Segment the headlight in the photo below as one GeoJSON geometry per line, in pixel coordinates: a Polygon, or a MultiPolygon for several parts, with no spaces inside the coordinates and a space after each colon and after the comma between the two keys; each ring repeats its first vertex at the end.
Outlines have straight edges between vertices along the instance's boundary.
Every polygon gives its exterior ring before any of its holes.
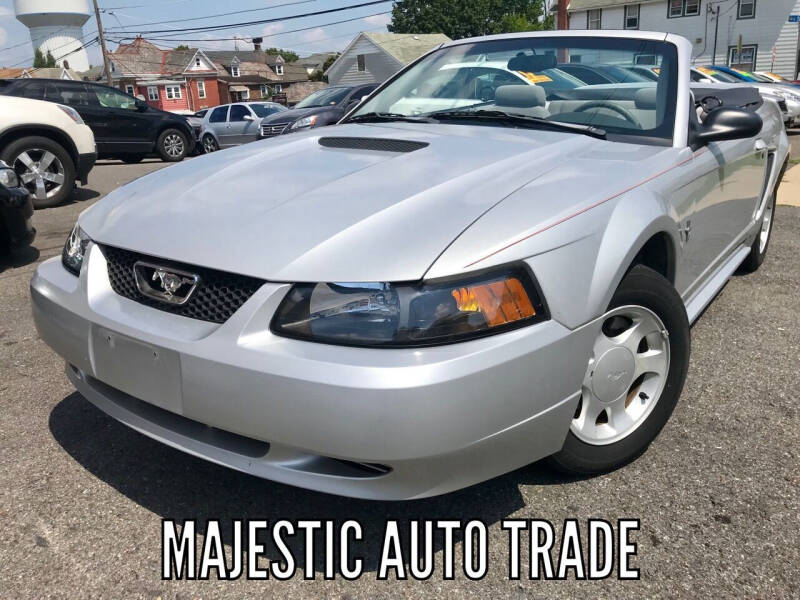
{"type": "Polygon", "coordinates": [[[547,312],[531,276],[524,267],[513,267],[464,279],[419,284],[351,283],[295,284],[283,301],[272,321],[272,331],[278,335],[323,343],[357,346],[407,347],[445,344],[501,332],[545,320],[547,312]]]}
{"type": "Polygon", "coordinates": [[[80,125],[85,124],[79,113],[74,109],[68,106],[57,104],[58,107],[72,119],[76,123],[80,125]]]}
{"type": "Polygon", "coordinates": [[[17,175],[12,169],[6,168],[0,168],[0,184],[8,188],[15,188],[21,186],[17,175]]]}
{"type": "Polygon", "coordinates": [[[66,242],[62,252],[62,263],[66,269],[76,275],[79,275],[83,262],[85,253],[88,245],[91,240],[81,229],[77,224],[76,224],[66,242]]]}
{"type": "Polygon", "coordinates": [[[317,116],[313,116],[307,117],[297,120],[291,127],[291,129],[299,129],[303,128],[312,127],[316,124],[317,116]]]}

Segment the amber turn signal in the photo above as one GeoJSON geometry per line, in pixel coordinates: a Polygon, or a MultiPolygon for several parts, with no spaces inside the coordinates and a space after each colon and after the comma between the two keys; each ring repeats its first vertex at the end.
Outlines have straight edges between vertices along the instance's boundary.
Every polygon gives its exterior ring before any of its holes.
{"type": "Polygon", "coordinates": [[[455,300],[459,311],[467,313],[481,313],[489,326],[494,327],[508,324],[535,316],[536,311],[522,284],[518,279],[511,277],[503,280],[473,285],[455,289],[450,293],[455,300]]]}

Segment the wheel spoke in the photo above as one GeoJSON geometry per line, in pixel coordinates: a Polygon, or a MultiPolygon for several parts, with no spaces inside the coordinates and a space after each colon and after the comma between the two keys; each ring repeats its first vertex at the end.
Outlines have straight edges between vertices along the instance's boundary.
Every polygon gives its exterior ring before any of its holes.
{"type": "Polygon", "coordinates": [[[635,355],[635,360],[636,368],[634,378],[635,379],[644,374],[652,373],[661,376],[665,376],[667,371],[667,358],[665,353],[661,350],[649,350],[647,352],[635,355]]]}
{"type": "Polygon", "coordinates": [[[626,431],[634,424],[634,420],[628,413],[625,406],[626,395],[623,396],[609,405],[607,412],[609,415],[609,424],[618,434],[626,431]]]}
{"type": "Polygon", "coordinates": [[[20,176],[20,180],[25,184],[31,183],[31,182],[35,180],[36,176],[35,174],[30,172],[26,172],[20,176]]]}
{"type": "Polygon", "coordinates": [[[592,428],[596,426],[596,420],[600,414],[605,408],[588,390],[584,390],[582,397],[581,413],[573,422],[577,428],[585,431],[588,428],[592,428]]]}
{"type": "Polygon", "coordinates": [[[629,349],[632,353],[636,353],[643,338],[658,331],[656,325],[648,320],[635,320],[632,326],[613,340],[619,344],[629,349]]]}
{"type": "Polygon", "coordinates": [[[20,154],[16,159],[24,164],[26,168],[30,170],[34,168],[34,162],[31,158],[27,151],[20,154]]]}
{"type": "Polygon", "coordinates": [[[34,192],[36,199],[43,200],[47,198],[47,193],[45,185],[44,180],[41,176],[37,176],[35,183],[35,192],[34,192]]]}
{"type": "Polygon", "coordinates": [[[65,179],[64,174],[58,173],[47,172],[42,174],[42,178],[46,180],[59,185],[63,184],[65,179]]]}
{"type": "Polygon", "coordinates": [[[47,169],[53,161],[55,157],[53,153],[46,151],[42,156],[39,162],[39,168],[42,172],[47,169]]]}

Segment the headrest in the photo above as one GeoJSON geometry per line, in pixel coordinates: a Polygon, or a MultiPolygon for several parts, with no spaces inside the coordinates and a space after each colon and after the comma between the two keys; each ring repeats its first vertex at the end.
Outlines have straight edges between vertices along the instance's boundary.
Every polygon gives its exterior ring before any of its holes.
{"type": "Polygon", "coordinates": [[[556,56],[552,54],[546,55],[529,55],[520,52],[514,58],[510,59],[507,66],[510,71],[517,71],[535,73],[548,69],[556,68],[557,63],[556,56]]]}
{"type": "Polygon", "coordinates": [[[528,108],[545,106],[546,102],[546,95],[543,87],[532,85],[507,85],[496,88],[495,97],[495,105],[519,108],[528,108]]]}
{"type": "Polygon", "coordinates": [[[634,98],[636,108],[644,110],[657,110],[657,87],[653,87],[644,88],[637,91],[634,98]]]}

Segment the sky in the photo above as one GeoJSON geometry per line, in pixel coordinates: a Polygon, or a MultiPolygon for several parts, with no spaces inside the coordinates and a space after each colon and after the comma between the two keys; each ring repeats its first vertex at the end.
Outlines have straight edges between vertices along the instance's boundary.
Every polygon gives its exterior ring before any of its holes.
{"type": "MultiPolygon", "coordinates": [[[[359,4],[370,0],[195,0],[98,0],[110,52],[116,48],[118,40],[146,31],[236,23],[278,18],[359,4]],[[206,17],[235,11],[244,11],[239,14],[206,17]],[[151,25],[146,23],[176,20],[176,22],[151,25]]],[[[251,37],[264,36],[264,47],[274,46],[294,50],[302,56],[317,52],[342,50],[360,31],[385,32],[390,19],[388,13],[391,9],[391,1],[380,4],[329,14],[201,33],[194,32],[174,34],[160,33],[143,35],[161,47],[173,47],[180,44],[207,49],[233,49],[238,44],[238,49],[252,49],[251,37]],[[154,40],[158,36],[175,38],[170,40],[154,40]],[[237,37],[247,41],[237,41],[231,39],[219,39],[237,37]],[[345,23],[331,24],[345,20],[352,20],[345,23]]],[[[0,67],[24,67],[33,65],[33,54],[28,29],[15,19],[13,0],[0,0],[0,67]]],[[[102,63],[99,47],[95,45],[88,50],[90,64],[95,65],[102,63]]],[[[83,29],[89,41],[97,27],[93,15],[83,29]]],[[[91,0],[86,1],[91,8],[91,0]]]]}

